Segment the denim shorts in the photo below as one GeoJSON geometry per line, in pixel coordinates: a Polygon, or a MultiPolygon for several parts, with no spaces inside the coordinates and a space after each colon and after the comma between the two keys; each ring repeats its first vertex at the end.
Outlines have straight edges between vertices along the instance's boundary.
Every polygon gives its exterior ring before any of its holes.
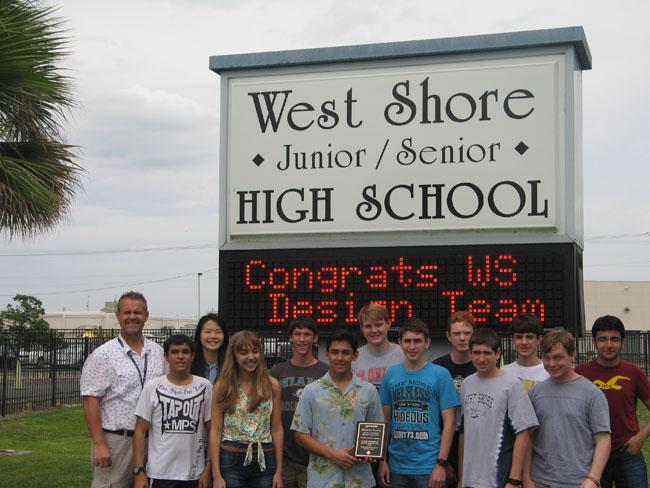
{"type": "MultiPolygon", "coordinates": [[[[268,452],[264,452],[266,467],[265,471],[261,471],[257,461],[257,450],[254,445],[252,462],[247,466],[243,466],[245,456],[245,452],[230,452],[223,449],[220,450],[220,468],[221,474],[228,488],[265,488],[272,487],[272,482],[276,467],[274,454],[272,450],[268,452]]],[[[223,441],[224,444],[239,448],[246,449],[248,444],[228,441],[223,441]]],[[[271,443],[263,443],[264,450],[273,448],[271,443]]]]}

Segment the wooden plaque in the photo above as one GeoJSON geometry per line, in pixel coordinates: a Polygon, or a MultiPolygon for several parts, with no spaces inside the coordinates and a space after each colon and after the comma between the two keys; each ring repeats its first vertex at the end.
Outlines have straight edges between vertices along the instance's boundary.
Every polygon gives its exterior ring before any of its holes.
{"type": "Polygon", "coordinates": [[[387,442],[389,433],[387,431],[388,424],[384,422],[358,422],[356,431],[354,451],[354,457],[361,458],[380,459],[385,458],[387,442]]]}

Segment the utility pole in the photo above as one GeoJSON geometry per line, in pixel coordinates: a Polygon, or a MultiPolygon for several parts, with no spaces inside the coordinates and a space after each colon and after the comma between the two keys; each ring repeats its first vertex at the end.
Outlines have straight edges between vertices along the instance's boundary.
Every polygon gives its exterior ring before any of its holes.
{"type": "Polygon", "coordinates": [[[203,275],[202,271],[197,273],[198,292],[198,296],[197,317],[197,321],[201,316],[201,289],[200,284],[201,286],[201,276],[203,275]]]}

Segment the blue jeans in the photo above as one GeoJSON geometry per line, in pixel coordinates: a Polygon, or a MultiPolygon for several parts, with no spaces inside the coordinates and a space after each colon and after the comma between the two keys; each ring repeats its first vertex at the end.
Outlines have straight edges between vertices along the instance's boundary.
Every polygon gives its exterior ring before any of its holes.
{"type": "Polygon", "coordinates": [[[430,475],[406,475],[390,472],[390,488],[428,488],[428,483],[430,475]]]}
{"type": "MultiPolygon", "coordinates": [[[[272,451],[264,453],[266,466],[265,471],[261,471],[257,462],[257,452],[254,448],[252,462],[247,466],[243,466],[245,456],[245,452],[231,452],[220,449],[220,472],[228,488],[267,488],[272,487],[272,482],[276,467],[274,454],[272,451]]],[[[246,444],[242,444],[226,442],[225,443],[239,447],[246,447],[246,444]]],[[[272,447],[272,444],[264,444],[265,449],[272,447]]]]}
{"type": "Polygon", "coordinates": [[[624,447],[611,453],[601,478],[601,488],[612,488],[613,485],[617,488],[635,488],[648,486],[647,477],[647,469],[642,452],[635,454],[629,454],[624,447]]]}
{"type": "Polygon", "coordinates": [[[151,479],[151,488],[198,488],[198,480],[183,481],[169,480],[151,479]]]}

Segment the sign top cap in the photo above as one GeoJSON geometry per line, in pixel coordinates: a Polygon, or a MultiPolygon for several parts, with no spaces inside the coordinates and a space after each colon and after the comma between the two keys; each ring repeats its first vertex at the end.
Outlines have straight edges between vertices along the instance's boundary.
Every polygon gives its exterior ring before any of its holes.
{"type": "Polygon", "coordinates": [[[504,50],[546,47],[565,45],[573,45],[581,70],[588,70],[592,68],[591,55],[584,31],[581,26],[503,33],[407,41],[292,50],[211,56],[209,66],[211,70],[219,74],[227,71],[335,63],[385,60],[406,57],[432,56],[473,53],[504,50]]]}

